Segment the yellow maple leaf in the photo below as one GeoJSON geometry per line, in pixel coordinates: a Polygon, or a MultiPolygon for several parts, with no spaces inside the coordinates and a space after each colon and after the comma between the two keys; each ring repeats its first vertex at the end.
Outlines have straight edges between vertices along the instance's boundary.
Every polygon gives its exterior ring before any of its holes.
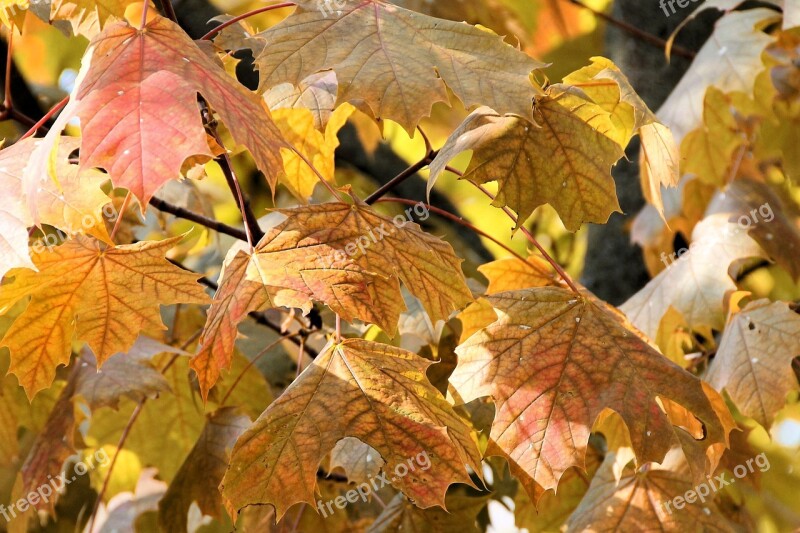
{"type": "Polygon", "coordinates": [[[302,154],[327,181],[334,182],[334,153],[339,144],[337,134],[355,108],[345,103],[336,109],[330,116],[323,132],[317,130],[315,117],[311,110],[303,108],[280,108],[272,111],[272,118],[286,141],[294,147],[295,151],[282,148],[283,164],[283,172],[279,178],[296,197],[304,202],[310,198],[319,180],[318,176],[298,154],[302,154]]]}
{"type": "Polygon", "coordinates": [[[534,116],[537,126],[514,115],[501,115],[486,106],[476,109],[451,135],[430,166],[431,172],[428,188],[430,189],[449,161],[463,151],[474,150],[473,156],[464,178],[479,184],[497,181],[499,189],[493,206],[510,206],[519,214],[518,225],[523,224],[536,208],[548,202],[555,208],[568,230],[577,231],[583,222],[605,223],[613,211],[620,211],[613,178],[610,173],[611,167],[624,155],[621,146],[607,135],[616,130],[607,112],[594,102],[555,87],[536,103],[534,116]]]}
{"type": "Polygon", "coordinates": [[[58,366],[69,362],[73,337],[86,341],[96,355],[99,366],[111,355],[129,350],[142,329],[164,329],[159,312],[159,304],[190,303],[207,303],[208,299],[195,274],[181,270],[164,259],[164,253],[178,241],[180,237],[157,242],[146,242],[110,248],[93,239],[79,236],[59,246],[34,253],[32,258],[38,272],[25,269],[15,269],[9,275],[12,279],[0,287],[0,313],[4,313],[20,300],[31,297],[28,307],[13,323],[0,344],[9,348],[11,355],[10,372],[16,375],[30,398],[51,384],[58,366]]]}

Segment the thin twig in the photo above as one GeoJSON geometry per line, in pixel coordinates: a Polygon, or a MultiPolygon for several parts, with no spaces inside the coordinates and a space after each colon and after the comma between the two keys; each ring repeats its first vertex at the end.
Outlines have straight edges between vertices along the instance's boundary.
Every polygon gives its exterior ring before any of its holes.
{"type": "Polygon", "coordinates": [[[177,217],[191,221],[218,232],[224,234],[228,235],[243,241],[247,242],[247,235],[245,231],[220,222],[216,220],[194,212],[179,206],[176,206],[157,197],[153,197],[150,201],[150,205],[163,212],[171,214],[177,217]]]}
{"type": "Polygon", "coordinates": [[[383,196],[404,181],[415,174],[430,163],[430,162],[436,155],[436,151],[431,151],[416,163],[407,168],[402,172],[382,186],[377,190],[366,198],[365,202],[370,205],[375,203],[383,196]]]}
{"type": "MultiPolygon", "coordinates": [[[[535,237],[518,221],[518,217],[506,206],[501,208],[512,221],[519,226],[520,231],[523,233],[530,243],[534,245],[548,263],[557,271],[559,275],[572,291],[580,295],[580,291],[575,283],[558,262],[553,259],[541,245],[535,237]]],[[[490,192],[481,185],[470,182],[494,202],[495,197],[490,192]]]]}
{"type": "MultiPolygon", "coordinates": [[[[630,24],[615,18],[601,11],[595,9],[580,0],[564,0],[589,11],[597,17],[647,43],[661,48],[667,50],[667,41],[659,37],[644,31],[630,24]]],[[[690,59],[694,59],[697,53],[674,44],[672,51],[677,55],[690,59]]]]}
{"type": "Polygon", "coordinates": [[[294,2],[282,2],[284,3],[264,7],[242,14],[227,21],[214,28],[204,35],[200,40],[208,40],[224,29],[242,20],[259,14],[265,12],[276,9],[295,6],[294,2]]]}
{"type": "Polygon", "coordinates": [[[133,197],[132,192],[128,191],[121,207],[110,236],[112,242],[121,225],[125,211],[126,211],[133,197]]]}
{"type": "Polygon", "coordinates": [[[178,20],[173,6],[172,5],[170,0],[160,0],[162,8],[166,16],[171,20],[177,24],[178,20]]]}
{"type": "Polygon", "coordinates": [[[252,250],[259,241],[263,238],[264,234],[260,227],[249,203],[245,198],[239,181],[234,171],[230,157],[225,149],[221,138],[218,133],[213,123],[209,125],[210,131],[215,140],[223,149],[222,155],[216,159],[220,166],[226,179],[226,181],[234,196],[235,201],[242,214],[247,240],[252,250]]]}
{"type": "Polygon", "coordinates": [[[3,108],[10,111],[13,107],[11,97],[11,77],[13,57],[13,37],[14,33],[13,30],[8,32],[7,53],[5,73],[4,99],[3,104],[3,108]]]}
{"type": "Polygon", "coordinates": [[[238,385],[248,371],[265,355],[273,348],[290,337],[299,336],[298,332],[297,333],[285,335],[273,342],[259,352],[239,374],[234,382],[223,397],[219,405],[220,408],[225,406],[228,399],[233,391],[238,385]]]}

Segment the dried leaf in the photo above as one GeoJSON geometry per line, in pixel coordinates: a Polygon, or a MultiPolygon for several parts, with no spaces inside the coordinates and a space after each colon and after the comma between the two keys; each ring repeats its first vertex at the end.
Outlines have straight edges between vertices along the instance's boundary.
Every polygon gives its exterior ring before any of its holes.
{"type": "Polygon", "coordinates": [[[261,88],[270,88],[287,81],[298,87],[310,75],[325,70],[334,70],[340,89],[339,102],[364,101],[376,118],[395,120],[411,134],[421,118],[429,115],[434,102],[448,102],[447,87],[468,107],[478,104],[488,105],[499,112],[530,116],[531,102],[537,91],[529,77],[531,71],[545,66],[503,42],[502,38],[487,30],[479,29],[464,23],[442,20],[401,8],[380,0],[342,1],[333,9],[329,6],[320,6],[316,0],[300,0],[296,11],[281,23],[257,35],[264,43],[264,49],[256,51],[256,63],[261,76],[261,88]]]}
{"type": "Polygon", "coordinates": [[[503,116],[484,106],[473,112],[449,138],[431,165],[429,190],[450,160],[465,150],[474,150],[473,156],[463,178],[479,184],[496,181],[500,185],[493,206],[509,206],[519,214],[518,226],[524,223],[536,208],[548,202],[555,208],[568,230],[575,231],[585,222],[605,223],[613,211],[620,211],[613,178],[610,173],[611,168],[623,155],[622,148],[606,134],[615,129],[607,113],[595,103],[570,93],[550,90],[549,95],[538,100],[533,117],[540,127],[515,116],[503,116]]]}
{"type": "Polygon", "coordinates": [[[468,426],[425,378],[425,370],[432,363],[410,352],[360,339],[349,339],[329,346],[238,440],[233,452],[230,466],[223,481],[223,493],[233,511],[254,503],[274,505],[279,520],[293,504],[301,502],[315,505],[314,490],[318,465],[340,440],[348,436],[357,438],[380,452],[390,476],[400,464],[406,464],[425,452],[430,460],[428,469],[422,470],[422,462],[404,476],[394,476],[391,483],[404,492],[421,507],[443,505],[445,491],[451,483],[470,483],[465,464],[480,473],[480,456],[468,426]]]}

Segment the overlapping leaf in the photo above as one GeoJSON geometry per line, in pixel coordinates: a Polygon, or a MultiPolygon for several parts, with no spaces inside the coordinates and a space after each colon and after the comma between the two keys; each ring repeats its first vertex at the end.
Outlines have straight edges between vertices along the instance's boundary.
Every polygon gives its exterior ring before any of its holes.
{"type": "Polygon", "coordinates": [[[721,331],[724,325],[723,303],[726,291],[735,290],[736,286],[728,272],[736,260],[763,256],[763,252],[754,240],[737,224],[728,222],[728,215],[717,214],[708,217],[697,225],[693,231],[691,247],[676,258],[661,257],[669,266],[620,307],[635,326],[651,338],[656,338],[660,322],[670,306],[682,314],[690,327],[710,326],[721,331]]]}
{"type": "Polygon", "coordinates": [[[77,165],[69,164],[67,160],[68,154],[78,146],[77,139],[63,137],[59,142],[57,163],[55,170],[57,181],[48,179],[38,180],[38,186],[29,192],[25,191],[24,172],[38,142],[33,138],[26,139],[0,151],[0,193],[4,201],[0,209],[0,280],[9,269],[20,267],[34,268],[28,249],[28,228],[34,224],[47,224],[60,229],[70,235],[81,233],[93,235],[100,239],[110,242],[103,218],[102,208],[112,200],[100,190],[100,184],[108,178],[96,171],[79,172],[77,165]],[[29,210],[31,203],[36,205],[38,221],[29,210]]]}
{"type": "Polygon", "coordinates": [[[727,13],[717,22],[714,32],[698,53],[691,66],[656,114],[672,131],[677,141],[681,142],[687,133],[699,125],[703,115],[703,103],[706,90],[710,85],[726,91],[740,90],[748,93],[752,91],[754,78],[763,67],[761,55],[764,49],[774,39],[761,31],[763,26],[776,17],[776,12],[765,8],[759,8],[738,12],[727,13]]]}
{"type": "Polygon", "coordinates": [[[340,88],[339,101],[365,102],[375,118],[395,120],[411,133],[422,117],[428,116],[434,102],[448,102],[447,87],[468,107],[478,104],[488,105],[499,112],[530,116],[531,99],[538,93],[529,77],[532,70],[545,66],[503,42],[502,38],[490,32],[466,24],[439,19],[404,9],[380,0],[347,0],[334,6],[321,5],[314,0],[300,0],[296,11],[281,23],[256,36],[265,42],[263,51],[257,50],[256,63],[261,74],[261,88],[270,88],[286,81],[298,87],[305,78],[320,71],[331,69],[336,73],[340,88]]]}
{"type": "Polygon", "coordinates": [[[376,212],[358,199],[353,204],[330,203],[280,210],[288,219],[268,233],[256,248],[254,255],[232,251],[203,335],[202,351],[192,363],[200,375],[203,390],[213,385],[221,370],[229,365],[238,323],[250,312],[270,306],[283,306],[310,310],[313,301],[322,301],[348,322],[357,319],[376,324],[394,336],[404,304],[400,290],[400,281],[420,300],[434,323],[448,318],[450,313],[471,301],[471,295],[460,269],[460,261],[449,244],[424,232],[416,224],[401,216],[391,219],[376,212]]]}
{"type": "Polygon", "coordinates": [[[108,22],[124,19],[127,8],[140,0],[52,0],[51,14],[53,20],[69,21],[74,34],[86,36],[90,38],[98,34],[108,22]]]}
{"type": "Polygon", "coordinates": [[[662,356],[634,333],[617,313],[586,297],[579,297],[566,289],[546,287],[506,292],[486,297],[498,311],[498,320],[475,334],[457,348],[459,363],[450,380],[465,402],[491,395],[497,406],[487,454],[504,456],[529,494],[535,494],[537,485],[545,489],[555,489],[561,476],[570,466],[582,467],[591,428],[598,416],[607,408],[617,412],[626,423],[638,461],[661,461],[671,445],[677,443],[683,430],[673,426],[659,402],[669,400],[682,405],[703,423],[706,435],[700,447],[726,442],[731,421],[729,413],[719,411],[699,380],[662,356]]]}
{"type": "Polygon", "coordinates": [[[52,249],[34,253],[33,261],[39,272],[22,269],[12,271],[13,280],[0,287],[0,314],[21,300],[31,296],[30,303],[3,337],[2,344],[10,349],[11,359],[10,372],[15,374],[30,398],[51,384],[58,366],[69,362],[73,336],[89,343],[100,365],[113,354],[126,351],[132,346],[139,332],[146,328],[163,329],[158,305],[180,303],[205,303],[208,299],[203,289],[196,281],[198,276],[175,267],[164,259],[164,255],[180,238],[107,248],[97,241],[86,237],[78,237],[52,249]]]}
{"type": "Polygon", "coordinates": [[[280,149],[288,146],[282,139],[263,102],[232,78],[175,24],[167,19],[156,17],[141,30],[121,22],[109,25],[90,45],[91,64],[76,94],[83,135],[80,155],[82,167],[105,167],[116,186],[128,188],[145,204],[165,181],[180,177],[183,161],[195,155],[212,158],[196,99],[197,92],[204,96],[228,128],[234,139],[247,147],[273,187],[282,166],[280,149]]]}
{"type": "Polygon", "coordinates": [[[627,78],[613,62],[601,57],[593,57],[592,64],[565,77],[564,82],[579,88],[595,102],[608,112],[615,127],[614,138],[624,150],[632,134],[639,133],[641,140],[642,189],[647,199],[659,212],[663,218],[663,204],[661,187],[675,187],[679,179],[679,150],[668,128],[659,122],[656,116],[636,93],[627,78]]]}
{"type": "Polygon", "coordinates": [[[430,459],[430,467],[423,470],[419,465],[405,476],[392,478],[392,484],[407,494],[420,508],[443,505],[445,492],[451,483],[470,483],[465,464],[480,473],[480,456],[469,428],[425,377],[425,371],[431,363],[410,352],[360,339],[350,339],[331,344],[239,439],[233,451],[231,463],[223,481],[223,493],[233,511],[255,503],[274,505],[279,520],[294,503],[304,502],[314,505],[317,469],[320,463],[341,438],[356,437],[379,452],[386,464],[385,470],[391,474],[400,463],[406,464],[425,451],[430,459]]]}
{"type": "Polygon", "coordinates": [[[159,522],[164,531],[187,532],[189,509],[195,501],[203,515],[220,518],[222,513],[222,501],[218,486],[225,472],[231,450],[236,440],[245,430],[251,422],[248,417],[237,412],[236,408],[229,407],[218,410],[207,417],[207,422],[197,442],[170,485],[166,493],[159,503],[159,522]]]}
{"type": "Polygon", "coordinates": [[[712,501],[685,503],[683,508],[665,507],[674,498],[685,494],[695,488],[690,482],[684,469],[676,467],[677,460],[670,460],[670,464],[660,468],[655,466],[645,471],[626,471],[620,480],[614,472],[617,455],[613,453],[608,455],[593,479],[586,496],[569,520],[567,532],[594,531],[651,531],[657,529],[661,531],[686,531],[733,532],[734,528],[712,501]]]}
{"type": "Polygon", "coordinates": [[[800,356],[800,316],[789,309],[786,303],[760,300],[751,303],[734,316],[727,326],[707,376],[708,382],[718,390],[725,390],[743,414],[752,417],[767,428],[777,412],[785,405],[787,392],[800,389],[792,367],[793,359],[800,356]]]}
{"type": "Polygon", "coordinates": [[[536,208],[548,202],[555,208],[568,230],[575,231],[585,222],[605,223],[613,212],[620,210],[614,182],[609,170],[623,155],[622,147],[609,137],[615,129],[608,113],[595,103],[576,95],[553,88],[547,96],[538,100],[533,114],[538,126],[518,117],[498,114],[485,106],[476,110],[453,133],[432,163],[429,190],[448,162],[462,151],[473,150],[473,156],[464,178],[479,184],[496,181],[500,186],[493,205],[510,207],[519,214],[519,224],[523,224],[536,208]]]}

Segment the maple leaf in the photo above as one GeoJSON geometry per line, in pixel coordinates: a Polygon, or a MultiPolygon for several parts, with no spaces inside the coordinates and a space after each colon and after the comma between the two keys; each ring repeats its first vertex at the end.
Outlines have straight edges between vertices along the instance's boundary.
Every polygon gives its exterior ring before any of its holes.
{"type": "Polygon", "coordinates": [[[124,19],[128,7],[141,0],[52,0],[52,6],[50,11],[52,20],[57,21],[69,21],[74,35],[84,35],[90,38],[98,34],[109,21],[124,19]]]}
{"type": "Polygon", "coordinates": [[[208,416],[206,424],[201,435],[176,475],[163,498],[159,502],[159,524],[164,531],[182,532],[187,530],[189,509],[195,501],[203,515],[221,518],[222,504],[221,496],[217,488],[224,475],[231,449],[237,438],[244,432],[251,422],[248,417],[237,412],[236,408],[226,407],[218,410],[208,416]]]}
{"type": "Polygon", "coordinates": [[[177,237],[157,242],[143,242],[107,249],[98,241],[85,237],[76,237],[55,248],[33,253],[33,261],[39,272],[22,269],[11,271],[14,280],[0,286],[0,313],[4,313],[18,301],[31,296],[31,302],[6,333],[0,344],[9,348],[11,355],[10,372],[16,375],[30,398],[51,384],[58,366],[69,362],[73,335],[86,342],[96,354],[99,366],[113,354],[129,350],[143,328],[164,329],[159,312],[159,305],[179,303],[206,303],[208,299],[195,274],[181,270],[164,259],[164,253],[182,238],[177,237]]]}
{"type": "Polygon", "coordinates": [[[523,224],[538,206],[548,203],[555,208],[568,230],[576,231],[583,222],[605,223],[613,211],[620,211],[613,178],[610,173],[611,168],[623,155],[622,148],[606,134],[615,129],[607,113],[595,103],[570,93],[551,89],[546,97],[537,100],[533,117],[540,127],[512,115],[503,116],[486,107],[478,108],[453,132],[430,166],[429,191],[450,160],[463,151],[474,150],[473,156],[463,178],[479,184],[496,181],[500,185],[493,205],[500,207],[508,205],[519,215],[517,226],[523,224]]]}
{"type": "Polygon", "coordinates": [[[79,233],[90,234],[111,244],[103,217],[103,208],[112,201],[99,187],[108,178],[92,169],[79,173],[79,166],[67,163],[67,157],[79,144],[78,139],[64,137],[59,140],[55,170],[56,180],[37,180],[38,186],[30,192],[25,191],[24,174],[29,160],[35,152],[38,141],[29,137],[0,151],[0,193],[4,199],[0,214],[0,280],[7,271],[17,267],[35,268],[30,259],[28,248],[28,227],[37,224],[47,224],[62,230],[70,236],[79,233]],[[36,218],[28,209],[32,203],[36,206],[36,218]]]}
{"type": "Polygon", "coordinates": [[[681,430],[674,427],[656,399],[669,399],[689,409],[705,426],[704,446],[727,441],[727,424],[730,414],[718,412],[698,379],[665,358],[636,335],[618,314],[585,297],[580,297],[565,288],[546,287],[506,292],[486,297],[497,310],[497,321],[476,333],[456,349],[460,361],[450,380],[464,402],[490,395],[497,405],[487,455],[503,455],[509,462],[512,473],[519,478],[531,495],[535,489],[531,480],[545,489],[555,489],[563,473],[570,467],[582,467],[591,426],[605,408],[620,414],[628,428],[635,453],[641,462],[661,461],[681,430]]]}
{"type": "Polygon", "coordinates": [[[682,141],[686,134],[700,124],[703,114],[703,102],[707,87],[713,86],[726,91],[738,90],[750,93],[753,88],[753,80],[758,72],[764,68],[761,59],[763,49],[775,39],[760,30],[777,14],[773,11],[763,7],[744,11],[728,13],[716,22],[714,32],[700,50],[686,73],[657,112],[662,122],[668,126],[678,142],[682,141]]]}
{"type": "Polygon", "coordinates": [[[663,219],[664,211],[661,187],[675,187],[679,180],[679,150],[668,128],[659,122],[656,116],[636,93],[626,76],[610,60],[600,57],[592,57],[592,64],[566,76],[563,81],[578,88],[609,113],[612,122],[617,130],[612,136],[623,149],[634,133],[639,133],[641,141],[641,165],[642,189],[647,199],[656,209],[663,219]]]}
{"type": "Polygon", "coordinates": [[[683,141],[681,149],[684,161],[683,170],[696,176],[701,180],[712,185],[722,186],[730,179],[729,172],[733,155],[747,139],[738,131],[736,120],[731,111],[732,107],[730,98],[714,87],[709,87],[705,95],[703,106],[703,120],[699,127],[688,133],[683,141]]]}
{"type": "Polygon", "coordinates": [[[279,520],[294,503],[305,502],[315,506],[314,490],[318,466],[339,440],[348,436],[357,438],[380,453],[386,464],[385,471],[391,473],[400,465],[424,452],[430,459],[430,467],[423,470],[421,464],[406,475],[393,477],[391,482],[423,508],[444,504],[444,494],[451,482],[471,484],[464,465],[480,473],[480,456],[468,426],[427,380],[425,373],[431,362],[404,350],[359,339],[348,339],[337,343],[331,343],[238,440],[232,454],[231,463],[223,481],[223,493],[232,511],[256,503],[269,503],[275,507],[279,520]]]}
{"type": "MultiPolygon", "coordinates": [[[[72,399],[77,380],[77,373],[72,373],[61,391],[55,404],[50,411],[49,415],[40,432],[36,437],[20,470],[21,485],[20,492],[26,495],[49,482],[61,472],[67,459],[75,453],[75,442],[76,418],[72,399]]],[[[39,501],[31,506],[38,509],[53,512],[57,496],[49,501],[39,501]]]]}
{"type": "Polygon", "coordinates": [[[324,132],[317,131],[315,117],[310,110],[302,108],[277,109],[272,112],[275,123],[286,141],[295,147],[295,151],[283,150],[283,171],[279,179],[284,183],[294,196],[304,202],[310,198],[316,186],[320,183],[317,172],[329,182],[334,182],[334,153],[339,144],[337,133],[343,127],[354,108],[347,104],[336,109],[329,117],[324,132]],[[315,171],[297,154],[303,154],[314,166],[315,171]]]}
{"type": "Polygon", "coordinates": [[[191,364],[198,372],[204,396],[218,377],[220,370],[228,367],[236,336],[236,327],[248,313],[279,305],[310,311],[313,301],[323,301],[345,320],[359,319],[376,324],[391,335],[395,335],[403,303],[399,281],[420,300],[434,322],[448,318],[450,313],[471,301],[471,295],[460,269],[460,262],[449,244],[424,232],[417,225],[402,217],[403,222],[381,215],[355,198],[353,204],[335,202],[276,210],[289,218],[268,233],[257,246],[254,255],[232,250],[201,341],[202,349],[191,364]]]}
{"type": "Polygon", "coordinates": [[[117,446],[123,432],[128,434],[124,449],[135,454],[143,466],[152,466],[158,469],[159,479],[169,483],[173,480],[198,440],[206,423],[206,418],[196,393],[196,385],[191,378],[187,357],[177,357],[173,354],[162,354],[153,359],[153,363],[161,370],[169,385],[169,391],[145,403],[140,412],[135,425],[126,430],[131,415],[138,404],[126,398],[121,399],[118,410],[104,407],[92,413],[88,433],[100,446],[105,445],[117,446]],[[152,428],[162,428],[156,432],[152,428]]]}
{"type": "Polygon", "coordinates": [[[395,120],[411,134],[421,118],[430,114],[434,102],[448,102],[447,87],[468,107],[478,104],[488,105],[502,113],[513,113],[530,117],[531,100],[541,91],[530,82],[530,72],[545,66],[503,42],[502,38],[487,30],[479,29],[464,23],[447,21],[407,10],[379,0],[348,1],[335,10],[320,7],[315,0],[300,0],[296,11],[281,23],[257,35],[264,43],[264,49],[256,51],[256,63],[261,75],[261,88],[269,88],[288,81],[297,87],[308,76],[324,70],[334,70],[339,83],[339,102],[365,102],[375,118],[395,120]],[[409,41],[409,32],[413,33],[414,39],[409,41]]]}
{"type": "Polygon", "coordinates": [[[295,86],[290,83],[286,83],[275,86],[264,93],[264,98],[272,112],[282,109],[305,109],[311,112],[314,122],[314,127],[319,130],[323,130],[330,119],[336,106],[336,102],[338,90],[338,84],[335,72],[331,71],[325,71],[310,75],[295,86]]]}
{"type": "Polygon", "coordinates": [[[761,249],[736,223],[728,222],[728,214],[714,214],[699,222],[693,231],[691,247],[676,259],[663,271],[620,307],[635,326],[651,338],[656,337],[661,319],[671,306],[682,315],[690,327],[709,326],[722,331],[724,323],[723,301],[727,291],[737,289],[729,273],[731,266],[736,260],[763,256],[761,249]]]}
{"type": "Polygon", "coordinates": [[[159,187],[169,180],[180,178],[183,161],[193,156],[212,157],[196,100],[197,92],[209,101],[236,141],[249,149],[259,169],[268,177],[273,188],[282,164],[280,148],[287,147],[262,101],[232,78],[174,23],[157,16],[141,30],[121,22],[108,25],[90,44],[91,63],[75,95],[79,102],[76,111],[81,120],[82,138],[80,155],[81,167],[105,167],[116,186],[128,188],[145,205],[159,187]]]}
{"type": "Polygon", "coordinates": [[[551,267],[545,260],[535,256],[530,256],[524,261],[514,257],[500,259],[481,265],[478,269],[489,281],[486,294],[492,294],[517,289],[546,286],[555,284],[556,280],[554,272],[551,267]]]}
{"type": "Polygon", "coordinates": [[[790,391],[800,389],[797,379],[792,369],[792,361],[800,355],[800,315],[790,310],[785,302],[770,302],[766,300],[758,300],[749,304],[733,316],[725,330],[707,376],[708,382],[718,390],[725,390],[743,414],[755,418],[763,427],[768,427],[775,415],[786,404],[786,396],[790,391]]]}
{"type": "Polygon", "coordinates": [[[619,480],[613,472],[618,458],[616,453],[609,453],[595,476],[585,497],[569,520],[567,532],[588,531],[649,531],[656,529],[663,531],[696,531],[731,532],[736,531],[712,501],[688,503],[681,509],[665,509],[672,499],[696,488],[688,479],[684,470],[675,467],[679,460],[670,456],[670,463],[661,467],[654,466],[646,471],[633,471],[629,468],[619,480]]]}
{"type": "Polygon", "coordinates": [[[83,398],[92,412],[104,406],[118,409],[120,398],[127,397],[137,402],[149,398],[154,398],[160,394],[170,390],[169,384],[163,376],[154,366],[150,360],[159,353],[169,353],[186,354],[181,350],[161,343],[141,334],[127,353],[115,355],[105,362],[101,370],[97,370],[97,362],[93,353],[87,347],[81,352],[82,361],[75,393],[83,398]]]}

